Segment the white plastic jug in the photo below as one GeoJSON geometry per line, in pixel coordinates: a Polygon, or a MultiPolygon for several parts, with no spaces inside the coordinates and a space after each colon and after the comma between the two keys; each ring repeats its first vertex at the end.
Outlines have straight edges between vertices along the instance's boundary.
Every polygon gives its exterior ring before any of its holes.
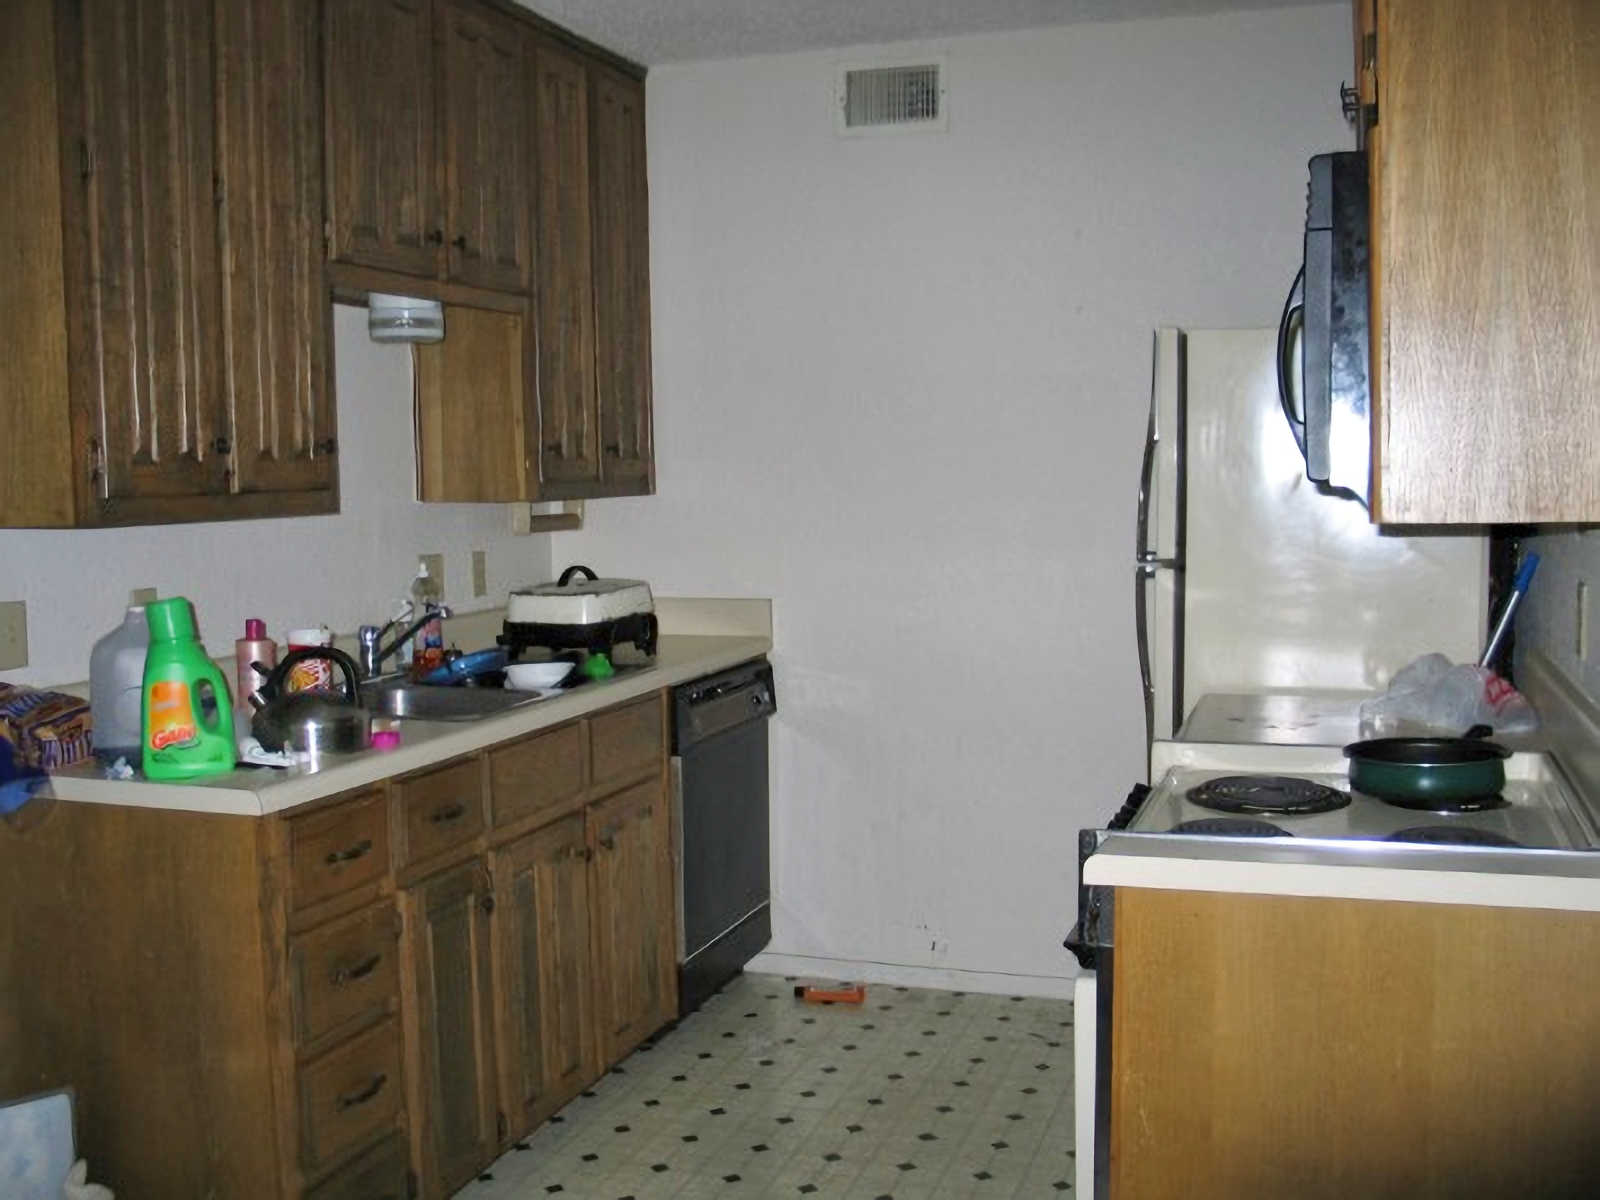
{"type": "Polygon", "coordinates": [[[92,649],[90,664],[90,699],[95,753],[101,760],[112,761],[121,755],[137,766],[140,757],[142,680],[150,635],[143,605],[128,607],[122,623],[97,641],[92,649]]]}

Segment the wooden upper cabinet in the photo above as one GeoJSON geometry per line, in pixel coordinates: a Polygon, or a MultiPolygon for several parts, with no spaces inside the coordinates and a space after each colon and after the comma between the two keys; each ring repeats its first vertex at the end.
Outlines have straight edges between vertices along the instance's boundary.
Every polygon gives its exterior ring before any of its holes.
{"type": "Polygon", "coordinates": [[[595,303],[590,145],[589,68],[582,59],[542,39],[532,50],[533,143],[536,166],[536,224],[538,249],[535,318],[538,331],[537,386],[539,417],[538,463],[544,495],[581,494],[583,485],[600,484],[598,413],[596,394],[595,303]]]}
{"type": "Polygon", "coordinates": [[[405,893],[415,984],[415,1069],[420,1153],[427,1196],[447,1196],[470,1180],[492,1156],[498,1140],[493,1057],[489,929],[494,903],[486,870],[474,859],[420,883],[405,893]]]}
{"type": "Polygon", "coordinates": [[[436,275],[443,236],[434,145],[435,132],[433,18],[430,0],[324,0],[324,41],[326,79],[325,160],[330,257],[336,261],[420,276],[436,275]]]}
{"type": "Polygon", "coordinates": [[[219,181],[222,189],[222,287],[226,335],[226,394],[230,397],[235,489],[247,493],[317,493],[334,487],[337,461],[330,379],[331,310],[326,291],[322,250],[323,175],[319,144],[322,97],[315,7],[304,0],[254,0],[217,5],[222,96],[219,181]]]}
{"type": "Polygon", "coordinates": [[[0,8],[5,107],[18,156],[0,186],[0,243],[19,249],[0,283],[0,358],[11,435],[0,443],[0,525],[110,525],[288,515],[337,509],[334,426],[328,390],[328,325],[321,229],[321,165],[315,133],[320,90],[314,0],[152,0],[137,5],[110,0],[17,0],[0,8]]]}
{"type": "Polygon", "coordinates": [[[226,491],[228,420],[222,383],[221,284],[214,171],[218,132],[212,0],[156,0],[131,6],[118,0],[84,0],[67,19],[78,18],[65,49],[62,100],[70,118],[79,176],[64,198],[73,381],[87,466],[87,503],[115,519],[154,515],[172,498],[199,497],[226,491]]]}
{"type": "Polygon", "coordinates": [[[432,502],[512,502],[530,499],[530,468],[525,436],[525,385],[528,373],[523,317],[519,314],[449,306],[445,316],[447,335],[441,342],[414,347],[419,499],[432,502]]]}
{"type": "Polygon", "coordinates": [[[595,990],[600,1054],[603,1062],[616,1062],[675,1015],[677,1006],[673,907],[675,903],[664,786],[658,777],[590,806],[588,817],[593,864],[592,887],[595,990]]]}
{"type": "Polygon", "coordinates": [[[592,73],[592,141],[595,212],[594,240],[598,402],[601,442],[601,471],[605,494],[647,493],[653,490],[648,215],[645,139],[645,95],[643,82],[599,66],[592,73]]]}
{"type": "Polygon", "coordinates": [[[592,1026],[588,870],[584,815],[580,812],[511,843],[494,854],[492,868],[499,904],[496,911],[495,988],[497,1005],[496,1046],[499,1060],[500,1102],[509,1122],[507,1135],[511,1140],[524,1135],[580,1091],[598,1072],[592,1026]]]}
{"type": "Polygon", "coordinates": [[[521,22],[472,0],[440,0],[441,146],[444,168],[448,278],[459,283],[507,291],[526,290],[530,235],[526,160],[525,105],[523,101],[525,28],[521,22]]]}
{"type": "Polygon", "coordinates": [[[1379,0],[1377,11],[1377,123],[1371,143],[1374,211],[1374,517],[1398,523],[1593,522],[1600,518],[1600,316],[1600,204],[1593,182],[1600,171],[1600,46],[1592,0],[1379,0]]]}

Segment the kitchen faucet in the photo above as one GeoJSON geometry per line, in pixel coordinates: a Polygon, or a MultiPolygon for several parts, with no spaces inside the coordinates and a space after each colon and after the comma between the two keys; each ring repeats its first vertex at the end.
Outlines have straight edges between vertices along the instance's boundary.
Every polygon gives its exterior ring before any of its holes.
{"type": "Polygon", "coordinates": [[[362,678],[371,680],[379,675],[383,661],[389,658],[407,641],[432,619],[449,619],[454,614],[449,606],[429,603],[424,606],[422,614],[385,646],[380,646],[383,636],[396,626],[402,618],[397,618],[380,627],[375,625],[363,625],[358,629],[359,661],[362,678]]]}

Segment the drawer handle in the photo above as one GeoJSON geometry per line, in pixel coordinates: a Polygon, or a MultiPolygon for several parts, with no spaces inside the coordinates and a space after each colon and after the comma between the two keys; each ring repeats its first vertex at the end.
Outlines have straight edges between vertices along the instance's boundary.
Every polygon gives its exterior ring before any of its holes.
{"type": "Polygon", "coordinates": [[[379,1072],[367,1086],[358,1092],[342,1094],[336,1098],[336,1111],[343,1112],[371,1101],[382,1091],[387,1082],[387,1075],[379,1072]]]}
{"type": "Polygon", "coordinates": [[[342,851],[333,851],[328,853],[325,860],[327,865],[334,866],[361,858],[372,850],[373,844],[370,839],[364,839],[356,844],[342,851]]]}
{"type": "Polygon", "coordinates": [[[458,802],[434,811],[429,817],[430,823],[441,824],[452,822],[462,817],[466,811],[466,806],[458,802]]]}
{"type": "Polygon", "coordinates": [[[336,968],[331,974],[330,981],[331,985],[337,987],[365,978],[373,972],[383,959],[381,953],[375,953],[365,960],[352,966],[336,968]]]}
{"type": "Polygon", "coordinates": [[[610,851],[615,850],[616,846],[614,836],[609,833],[605,833],[599,839],[599,843],[603,849],[610,851]]]}

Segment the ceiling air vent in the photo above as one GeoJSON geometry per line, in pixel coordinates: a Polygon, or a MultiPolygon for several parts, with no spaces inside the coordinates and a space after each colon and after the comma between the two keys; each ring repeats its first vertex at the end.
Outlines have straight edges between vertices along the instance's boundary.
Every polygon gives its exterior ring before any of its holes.
{"type": "Polygon", "coordinates": [[[944,131],[947,125],[942,59],[915,63],[848,65],[839,67],[836,94],[837,131],[842,135],[918,131],[944,131]]]}

